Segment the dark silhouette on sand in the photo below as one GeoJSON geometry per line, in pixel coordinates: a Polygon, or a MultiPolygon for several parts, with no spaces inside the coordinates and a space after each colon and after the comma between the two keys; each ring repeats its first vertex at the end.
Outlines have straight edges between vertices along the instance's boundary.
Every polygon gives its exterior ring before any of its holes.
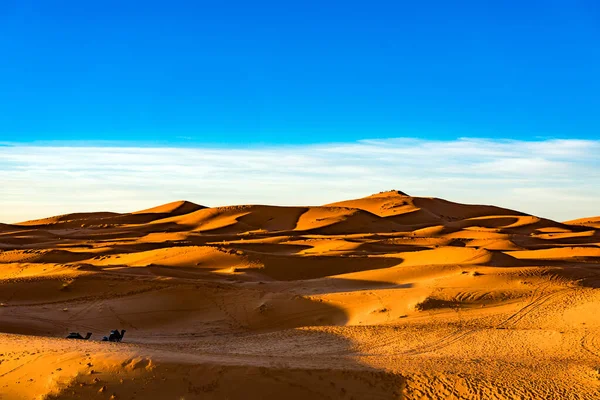
{"type": "Polygon", "coordinates": [[[127,330],[121,330],[121,333],[117,330],[112,330],[109,336],[104,336],[102,340],[102,341],[117,342],[121,342],[123,338],[126,331],[127,330]]]}
{"type": "Polygon", "coordinates": [[[71,339],[88,340],[92,335],[91,331],[87,333],[85,337],[84,337],[78,332],[72,332],[65,338],[67,339],[71,339]]]}

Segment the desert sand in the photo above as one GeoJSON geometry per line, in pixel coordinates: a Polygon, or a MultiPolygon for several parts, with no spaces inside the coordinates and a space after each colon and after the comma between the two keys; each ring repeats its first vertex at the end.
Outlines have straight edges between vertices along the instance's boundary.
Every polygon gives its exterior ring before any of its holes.
{"type": "Polygon", "coordinates": [[[435,198],[410,197],[396,190],[361,198],[322,206],[288,207],[249,205],[210,208],[184,201],[126,214],[104,212],[71,214],[14,224],[0,224],[0,399],[478,399],[600,399],[600,229],[600,216],[561,223],[498,207],[459,204],[435,198]],[[127,329],[122,344],[99,341],[113,329],[127,329]],[[63,339],[70,332],[93,333],[89,341],[63,339]]]}

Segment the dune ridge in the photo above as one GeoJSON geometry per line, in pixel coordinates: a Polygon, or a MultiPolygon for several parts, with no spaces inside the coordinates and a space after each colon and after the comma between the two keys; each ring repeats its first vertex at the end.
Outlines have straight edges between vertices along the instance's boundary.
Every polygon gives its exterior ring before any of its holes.
{"type": "Polygon", "coordinates": [[[600,301],[600,219],[592,217],[562,223],[495,206],[462,204],[436,198],[413,197],[396,190],[325,205],[288,207],[259,205],[207,207],[183,200],[131,213],[76,213],[0,226],[0,399],[168,398],[251,398],[282,397],[415,399],[538,398],[593,399],[600,389],[600,315],[595,311],[600,301]],[[113,329],[127,329],[124,343],[109,344],[96,341],[113,329]],[[60,339],[72,331],[93,333],[91,342],[60,339]]]}
{"type": "Polygon", "coordinates": [[[595,216],[597,217],[584,218],[568,221],[564,223],[568,225],[584,226],[591,227],[596,229],[600,229],[600,216],[595,216]]]}

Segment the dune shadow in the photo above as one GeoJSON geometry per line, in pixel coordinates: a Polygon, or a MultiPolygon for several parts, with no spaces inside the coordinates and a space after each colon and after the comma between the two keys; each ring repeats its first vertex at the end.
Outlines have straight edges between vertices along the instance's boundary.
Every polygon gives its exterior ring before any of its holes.
{"type": "Polygon", "coordinates": [[[414,283],[404,283],[400,284],[392,282],[380,281],[373,281],[354,279],[350,279],[338,277],[328,277],[294,282],[294,286],[288,290],[303,295],[331,294],[334,293],[366,291],[392,289],[406,289],[414,287],[414,283]]]}
{"type": "Polygon", "coordinates": [[[255,271],[270,278],[278,280],[303,280],[370,270],[387,268],[401,264],[404,259],[398,258],[372,257],[366,256],[329,256],[325,255],[321,256],[315,255],[307,256],[303,256],[264,254],[266,255],[249,255],[249,259],[260,266],[246,269],[249,271],[255,271]]]}
{"type": "MultiPolygon", "coordinates": [[[[327,326],[344,326],[349,318],[343,309],[332,304],[289,293],[279,293],[230,285],[214,284],[199,281],[195,284],[179,284],[138,293],[118,292],[112,287],[113,296],[69,299],[48,302],[43,299],[37,304],[8,305],[0,309],[1,332],[63,338],[70,332],[93,332],[92,340],[86,341],[62,341],[54,353],[80,351],[90,354],[116,354],[110,360],[133,351],[142,359],[153,360],[143,368],[128,367],[135,364],[130,360],[117,361],[125,367],[96,365],[94,374],[80,374],[59,388],[55,395],[46,398],[66,399],[91,398],[98,395],[99,381],[120,398],[129,398],[135,393],[138,398],[157,399],[176,397],[189,399],[254,398],[278,397],[295,399],[314,398],[363,398],[365,393],[383,399],[400,399],[405,383],[404,376],[367,365],[360,361],[355,343],[342,334],[327,330],[327,326]],[[123,343],[107,344],[97,342],[112,329],[127,329],[127,335],[123,343]],[[159,375],[161,380],[144,378],[159,375]],[[253,391],[248,397],[248,388],[253,391]]],[[[138,286],[138,280],[127,282],[138,286]]],[[[45,345],[39,354],[49,349],[45,345]]],[[[97,281],[100,289],[103,281],[97,281]]]]}
{"type": "Polygon", "coordinates": [[[558,277],[568,282],[572,282],[581,286],[595,289],[600,287],[600,259],[596,258],[595,262],[575,263],[566,263],[562,262],[558,263],[554,263],[553,267],[549,273],[558,277]]]}
{"type": "MultiPolygon", "coordinates": [[[[43,355],[46,359],[59,360],[62,353],[85,353],[93,363],[94,373],[78,373],[44,398],[51,399],[70,399],[93,398],[112,395],[116,398],[142,398],[151,400],[168,398],[203,399],[257,399],[274,398],[297,399],[402,399],[407,379],[401,374],[372,366],[360,361],[356,344],[347,336],[322,330],[306,329],[253,334],[241,336],[217,336],[204,340],[185,340],[130,346],[126,343],[113,345],[90,342],[54,341],[22,341],[21,348],[12,345],[13,351],[27,357],[28,351],[43,355]]],[[[68,370],[71,365],[68,358],[55,364],[68,370]]],[[[10,382],[13,375],[0,376],[0,383],[10,382]]],[[[44,361],[31,358],[31,368],[44,361]]]]}
{"type": "Polygon", "coordinates": [[[158,333],[176,336],[187,335],[202,336],[232,333],[242,334],[247,332],[287,329],[308,326],[343,325],[348,321],[344,311],[327,303],[307,298],[299,294],[267,291],[259,284],[250,287],[241,284],[214,282],[198,279],[194,281],[146,280],[135,278],[106,279],[109,277],[89,276],[70,281],[67,287],[61,280],[38,280],[13,282],[5,287],[7,296],[0,296],[0,332],[57,336],[63,336],[72,331],[89,331],[97,335],[119,326],[143,337],[151,337],[158,333]]]}

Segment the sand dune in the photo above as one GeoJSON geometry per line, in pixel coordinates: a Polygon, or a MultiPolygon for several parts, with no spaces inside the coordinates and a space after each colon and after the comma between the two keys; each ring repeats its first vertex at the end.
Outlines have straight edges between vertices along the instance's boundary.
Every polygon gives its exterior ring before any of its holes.
{"type": "Polygon", "coordinates": [[[595,216],[597,217],[585,218],[579,219],[565,222],[565,224],[569,225],[573,225],[586,226],[598,229],[600,229],[600,216],[595,216]]]}
{"type": "Polygon", "coordinates": [[[396,190],[317,207],[288,207],[248,205],[209,208],[183,200],[132,213],[101,212],[69,214],[15,224],[0,224],[0,363],[0,399],[181,399],[266,398],[429,399],[528,398],[595,399],[600,391],[600,290],[600,221],[595,217],[561,223],[499,207],[461,204],[435,198],[412,197],[396,190]],[[110,329],[127,329],[124,343],[98,342],[110,329]],[[61,338],[73,331],[93,333],[91,341],[70,341],[61,338]]]}
{"type": "Polygon", "coordinates": [[[178,201],[170,203],[148,209],[135,212],[131,214],[148,214],[152,213],[159,214],[167,214],[171,216],[182,215],[187,214],[207,207],[205,207],[188,201],[178,201]]]}

